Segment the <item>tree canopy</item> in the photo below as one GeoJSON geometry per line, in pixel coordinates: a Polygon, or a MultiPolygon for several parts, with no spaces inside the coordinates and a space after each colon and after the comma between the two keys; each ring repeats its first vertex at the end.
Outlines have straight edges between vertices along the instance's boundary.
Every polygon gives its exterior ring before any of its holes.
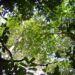
{"type": "Polygon", "coordinates": [[[46,67],[42,70],[48,75],[73,75],[75,74],[74,69],[75,71],[75,14],[75,0],[10,0],[0,0],[0,74],[2,75],[6,74],[7,75],[28,75],[33,75],[31,72],[27,72],[27,67],[31,67],[28,69],[36,71],[38,69],[35,67],[40,66],[44,66],[46,67]]]}

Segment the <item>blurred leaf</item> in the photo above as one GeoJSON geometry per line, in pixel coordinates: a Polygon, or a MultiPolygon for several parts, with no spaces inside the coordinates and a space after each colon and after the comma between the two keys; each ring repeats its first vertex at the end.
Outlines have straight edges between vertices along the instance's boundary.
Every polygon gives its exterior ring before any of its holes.
{"type": "Polygon", "coordinates": [[[29,75],[35,75],[33,73],[29,72],[26,73],[29,75]]]}
{"type": "Polygon", "coordinates": [[[17,75],[22,75],[26,74],[26,69],[22,67],[19,67],[19,69],[17,73],[17,75]]]}
{"type": "Polygon", "coordinates": [[[24,63],[19,63],[23,66],[26,67],[28,66],[24,63]]]}
{"type": "Polygon", "coordinates": [[[36,68],[29,68],[29,70],[37,71],[36,70],[38,69],[36,68]]]}
{"type": "Polygon", "coordinates": [[[32,63],[28,66],[35,66],[36,68],[37,64],[36,63],[32,63]]]}
{"type": "Polygon", "coordinates": [[[3,37],[3,42],[6,43],[7,43],[9,37],[6,35],[3,37]]]}
{"type": "Polygon", "coordinates": [[[27,64],[31,63],[30,62],[28,58],[26,57],[24,58],[27,64]]]}
{"type": "Polygon", "coordinates": [[[31,64],[34,60],[35,62],[35,58],[32,58],[30,61],[31,64]]]}

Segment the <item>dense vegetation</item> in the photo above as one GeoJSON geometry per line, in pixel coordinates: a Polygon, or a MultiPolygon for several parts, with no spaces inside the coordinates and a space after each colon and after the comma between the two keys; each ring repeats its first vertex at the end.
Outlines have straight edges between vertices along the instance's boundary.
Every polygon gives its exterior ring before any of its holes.
{"type": "MultiPolygon", "coordinates": [[[[27,67],[31,67],[28,69],[36,71],[36,66],[44,66],[46,67],[42,70],[48,74],[46,75],[74,75],[75,73],[75,46],[74,48],[75,40],[75,0],[0,0],[0,75],[4,75],[4,73],[7,75],[27,75],[27,67]]],[[[28,75],[34,75],[30,72],[28,72],[28,75]]]]}

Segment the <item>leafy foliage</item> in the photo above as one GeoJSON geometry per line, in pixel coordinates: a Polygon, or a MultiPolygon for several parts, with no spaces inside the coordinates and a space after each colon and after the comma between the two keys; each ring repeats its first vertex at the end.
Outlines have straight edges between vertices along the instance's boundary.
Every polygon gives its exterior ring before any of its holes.
{"type": "Polygon", "coordinates": [[[75,1],[73,0],[10,0],[0,0],[0,74],[3,75],[3,73],[6,73],[8,75],[23,75],[27,74],[29,75],[33,75],[33,73],[29,72],[27,72],[27,67],[29,67],[29,70],[37,71],[37,66],[45,66],[44,71],[49,75],[64,75],[68,74],[69,75],[73,75],[73,72],[70,72],[71,69],[75,69],[75,52],[74,43],[73,45],[73,49],[70,48],[72,44],[72,41],[75,41],[75,15],[74,17],[75,11],[75,1]],[[6,19],[5,15],[8,14],[8,16],[6,19]],[[7,55],[7,57],[3,57],[6,55],[7,55]],[[66,73],[65,71],[66,69],[66,73]],[[6,22],[3,22],[4,21],[6,22]]]}

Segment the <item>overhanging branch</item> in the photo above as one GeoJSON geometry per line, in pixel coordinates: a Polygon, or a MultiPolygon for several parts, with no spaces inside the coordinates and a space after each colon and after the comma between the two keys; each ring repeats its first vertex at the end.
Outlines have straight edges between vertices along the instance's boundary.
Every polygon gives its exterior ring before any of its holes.
{"type": "Polygon", "coordinates": [[[2,39],[0,37],[0,41],[5,50],[7,51],[11,58],[12,58],[12,53],[10,51],[5,45],[2,39]]]}

